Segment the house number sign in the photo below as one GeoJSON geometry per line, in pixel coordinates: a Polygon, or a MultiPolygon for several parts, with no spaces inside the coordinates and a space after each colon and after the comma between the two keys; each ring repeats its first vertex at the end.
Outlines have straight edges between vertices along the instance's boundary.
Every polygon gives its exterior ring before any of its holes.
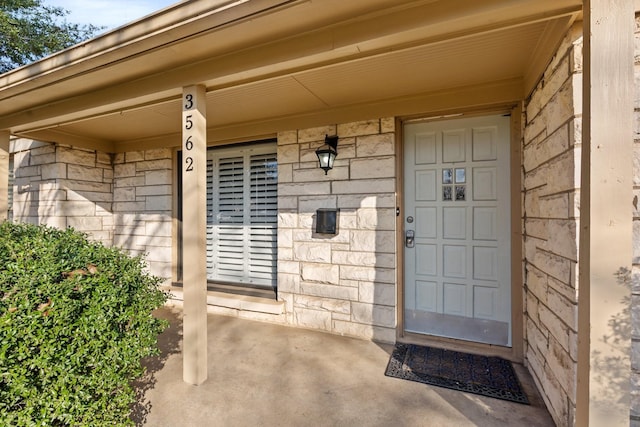
{"type": "Polygon", "coordinates": [[[183,114],[184,121],[183,125],[184,127],[183,131],[184,145],[183,147],[185,155],[185,172],[192,172],[194,169],[194,160],[193,151],[195,139],[194,122],[196,114],[191,114],[189,113],[195,109],[194,93],[184,93],[184,110],[187,114],[183,114]]]}

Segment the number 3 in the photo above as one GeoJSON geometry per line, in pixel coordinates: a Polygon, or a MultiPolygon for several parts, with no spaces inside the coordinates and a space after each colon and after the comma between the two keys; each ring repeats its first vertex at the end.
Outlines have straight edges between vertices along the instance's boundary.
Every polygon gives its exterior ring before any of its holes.
{"type": "Polygon", "coordinates": [[[186,100],[185,109],[188,109],[186,110],[193,108],[193,96],[192,94],[188,94],[185,96],[186,100]]]}

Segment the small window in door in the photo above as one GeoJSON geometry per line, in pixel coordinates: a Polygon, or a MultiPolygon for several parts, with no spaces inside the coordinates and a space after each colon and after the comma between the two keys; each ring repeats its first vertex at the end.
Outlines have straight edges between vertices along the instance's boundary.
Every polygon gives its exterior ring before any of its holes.
{"type": "Polygon", "coordinates": [[[466,183],[466,168],[446,168],[442,170],[442,201],[465,201],[467,192],[466,183]]]}

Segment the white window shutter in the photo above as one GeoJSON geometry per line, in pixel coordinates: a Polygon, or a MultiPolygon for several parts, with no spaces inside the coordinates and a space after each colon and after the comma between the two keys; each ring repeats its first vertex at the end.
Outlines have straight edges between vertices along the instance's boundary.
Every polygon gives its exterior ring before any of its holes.
{"type": "Polygon", "coordinates": [[[277,239],[277,171],[276,148],[273,144],[241,148],[213,150],[208,151],[207,170],[207,279],[214,281],[247,284],[274,288],[276,279],[277,239]]]}

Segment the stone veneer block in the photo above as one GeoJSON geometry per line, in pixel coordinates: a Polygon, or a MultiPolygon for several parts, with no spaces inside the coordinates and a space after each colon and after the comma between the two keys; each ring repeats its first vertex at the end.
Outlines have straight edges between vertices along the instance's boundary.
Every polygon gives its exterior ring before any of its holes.
{"type": "Polygon", "coordinates": [[[278,184],[278,197],[283,196],[303,196],[315,194],[318,195],[327,195],[330,191],[330,183],[326,182],[321,182],[317,183],[312,183],[290,184],[278,184]]]}
{"type": "Polygon", "coordinates": [[[297,144],[298,140],[297,139],[297,131],[284,131],[282,132],[278,132],[277,137],[277,141],[278,145],[297,144]]]}
{"type": "Polygon", "coordinates": [[[391,231],[359,230],[355,231],[352,231],[350,240],[351,250],[361,252],[370,252],[395,253],[396,246],[395,237],[395,232],[391,231]]]}
{"type": "Polygon", "coordinates": [[[126,152],[125,155],[125,162],[127,163],[131,163],[135,162],[142,161],[145,159],[144,152],[140,151],[133,151],[131,152],[126,152]]]}
{"type": "Polygon", "coordinates": [[[45,180],[55,179],[62,178],[67,178],[67,164],[61,163],[55,163],[51,164],[43,164],[41,167],[42,179],[45,180]]]}
{"type": "Polygon", "coordinates": [[[317,209],[324,208],[337,208],[337,196],[312,196],[310,197],[300,197],[298,204],[298,211],[315,215],[317,209]]]}
{"type": "Polygon", "coordinates": [[[351,174],[350,172],[351,179],[361,179],[378,178],[395,177],[395,158],[391,157],[383,157],[379,158],[375,157],[376,158],[365,158],[353,159],[351,162],[351,174]]]}
{"type": "Polygon", "coordinates": [[[278,279],[278,289],[279,297],[281,297],[283,293],[287,293],[296,294],[300,292],[300,273],[291,274],[287,274],[282,272],[278,272],[277,281],[278,279]]]}
{"type": "Polygon", "coordinates": [[[395,135],[391,133],[387,134],[379,135],[359,136],[356,140],[356,152],[358,157],[365,157],[380,156],[393,155],[395,152],[395,135]]]}
{"type": "Polygon", "coordinates": [[[358,266],[365,266],[385,268],[391,269],[395,268],[395,254],[386,254],[367,252],[351,252],[349,247],[337,248],[333,244],[332,261],[334,264],[358,266]]]}
{"type": "Polygon", "coordinates": [[[329,125],[327,126],[318,127],[314,128],[304,129],[298,131],[298,142],[301,143],[307,142],[318,141],[324,142],[325,135],[336,135],[336,125],[329,125]]]}
{"type": "Polygon", "coordinates": [[[352,317],[355,322],[359,323],[363,323],[376,326],[390,327],[394,328],[396,324],[395,311],[395,307],[390,307],[373,304],[352,302],[352,317]]]}
{"type": "Polygon", "coordinates": [[[375,135],[379,134],[380,130],[380,120],[365,120],[367,121],[351,122],[352,123],[339,124],[337,127],[337,133],[340,138],[345,137],[365,135],[375,135]]]}
{"type": "Polygon", "coordinates": [[[293,182],[316,182],[324,180],[329,176],[331,180],[349,180],[349,169],[345,166],[339,166],[337,160],[333,169],[328,172],[328,175],[325,175],[324,171],[316,165],[311,169],[293,170],[293,182]]]}
{"type": "Polygon", "coordinates": [[[396,121],[394,117],[389,117],[387,118],[383,118],[380,120],[381,128],[381,133],[390,133],[395,132],[396,128],[395,127],[396,121]]]}
{"type": "Polygon", "coordinates": [[[103,182],[103,173],[102,169],[72,164],[67,165],[67,178],[70,180],[78,180],[98,182],[103,182]]]}
{"type": "Polygon", "coordinates": [[[172,183],[172,179],[173,175],[172,171],[167,169],[168,170],[156,170],[146,171],[144,175],[144,185],[169,185],[172,183]]]}
{"type": "Polygon", "coordinates": [[[355,194],[380,193],[392,193],[396,191],[396,183],[395,178],[389,178],[385,179],[362,179],[354,181],[341,181],[332,183],[333,194],[355,194]]]}
{"type": "Polygon", "coordinates": [[[543,304],[538,305],[538,314],[540,319],[540,323],[542,327],[546,328],[550,335],[554,337],[564,350],[568,353],[569,347],[569,328],[563,323],[559,317],[543,304]]]}
{"type": "Polygon", "coordinates": [[[69,148],[59,146],[56,151],[56,162],[69,164],[80,165],[91,167],[96,167],[96,153],[93,151],[85,151],[87,150],[69,148]]]}
{"type": "Polygon", "coordinates": [[[145,176],[133,176],[135,177],[122,178],[114,177],[114,184],[116,188],[121,187],[141,187],[145,185],[145,176]]]}
{"type": "Polygon", "coordinates": [[[351,303],[348,301],[302,295],[299,295],[294,297],[294,306],[317,310],[328,311],[333,313],[350,314],[351,312],[351,303]]]}
{"type": "Polygon", "coordinates": [[[149,160],[168,159],[172,159],[172,153],[171,149],[165,148],[159,148],[157,149],[152,149],[144,151],[144,160],[149,161],[149,160]]]}
{"type": "Polygon", "coordinates": [[[358,301],[358,287],[339,286],[327,284],[300,282],[300,293],[310,296],[314,296],[330,298],[341,300],[358,301]]]}
{"type": "Polygon", "coordinates": [[[331,243],[299,243],[294,248],[294,260],[319,263],[331,263],[331,243]]]}
{"type": "Polygon", "coordinates": [[[172,207],[172,196],[166,196],[146,196],[145,211],[171,211],[172,207]]]}
{"type": "Polygon", "coordinates": [[[67,217],[67,226],[72,227],[78,230],[83,231],[102,230],[102,219],[98,217],[67,217]]]}
{"type": "Polygon", "coordinates": [[[357,224],[359,229],[385,230],[392,231],[395,229],[396,219],[395,209],[359,209],[357,212],[357,224]]]}
{"type": "Polygon", "coordinates": [[[331,284],[340,284],[339,277],[340,269],[338,265],[310,263],[302,263],[302,269],[301,280],[308,282],[315,282],[331,284]]]}
{"type": "Polygon", "coordinates": [[[157,160],[149,160],[135,163],[136,171],[139,172],[160,170],[166,170],[171,171],[172,163],[171,159],[159,159],[157,160]]]}
{"type": "Polygon", "coordinates": [[[396,305],[396,289],[395,284],[380,283],[372,282],[360,282],[359,287],[359,302],[395,307],[396,305]]]}
{"type": "Polygon", "coordinates": [[[287,145],[280,145],[277,151],[278,162],[279,168],[281,164],[296,163],[300,161],[300,150],[299,145],[295,144],[291,144],[287,145]]]}
{"type": "Polygon", "coordinates": [[[138,196],[171,196],[172,192],[172,186],[168,185],[151,185],[147,186],[140,187],[135,189],[135,194],[138,196]]]}
{"type": "Polygon", "coordinates": [[[32,165],[36,165],[49,164],[55,163],[55,152],[51,152],[46,154],[36,155],[32,153],[30,160],[30,164],[32,165]]]}
{"type": "Polygon", "coordinates": [[[305,327],[329,331],[331,330],[331,313],[323,310],[312,310],[304,308],[297,308],[294,313],[294,316],[296,324],[305,327]]]}

